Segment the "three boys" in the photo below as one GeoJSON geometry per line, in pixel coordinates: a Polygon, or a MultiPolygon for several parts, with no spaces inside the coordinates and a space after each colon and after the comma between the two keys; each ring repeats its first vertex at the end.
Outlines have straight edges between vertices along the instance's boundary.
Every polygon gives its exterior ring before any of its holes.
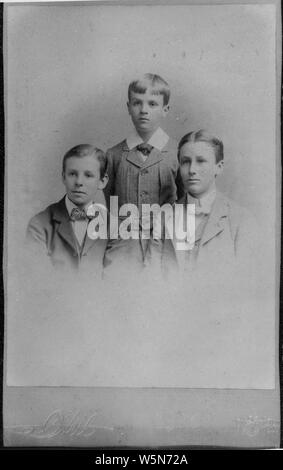
{"type": "MultiPolygon", "coordinates": [[[[63,182],[66,188],[66,196],[59,202],[50,206],[31,220],[28,227],[28,236],[45,247],[54,265],[80,267],[84,264],[98,263],[99,267],[115,264],[119,269],[126,259],[130,266],[135,265],[142,269],[156,247],[142,239],[142,208],[143,204],[173,205],[177,197],[176,177],[179,165],[183,189],[185,194],[178,202],[186,210],[187,204],[195,204],[195,241],[193,249],[185,252],[185,263],[191,266],[205,262],[209,266],[219,258],[227,260],[237,257],[246,258],[253,243],[251,234],[254,233],[254,223],[248,213],[216,190],[215,179],[223,170],[224,155],[222,141],[202,130],[188,133],[181,139],[179,146],[162,130],[161,125],[169,110],[170,91],[167,82],[157,75],[146,74],[142,77],[130,83],[128,91],[128,111],[134,126],[133,132],[124,140],[107,151],[106,156],[101,150],[89,145],[80,145],[68,151],[63,160],[63,182]],[[125,204],[134,204],[138,209],[139,217],[138,226],[139,233],[137,239],[121,239],[109,240],[106,253],[106,239],[90,239],[86,231],[89,221],[87,215],[88,206],[94,205],[98,189],[105,189],[106,200],[109,204],[111,196],[118,196],[118,210],[125,204]]],[[[176,250],[176,239],[163,241],[162,256],[166,261],[166,252],[174,253],[178,262],[184,263],[184,252],[176,250]]],[[[179,224],[174,213],[174,226],[179,224]]],[[[152,228],[150,224],[149,238],[152,237],[152,228]]]]}

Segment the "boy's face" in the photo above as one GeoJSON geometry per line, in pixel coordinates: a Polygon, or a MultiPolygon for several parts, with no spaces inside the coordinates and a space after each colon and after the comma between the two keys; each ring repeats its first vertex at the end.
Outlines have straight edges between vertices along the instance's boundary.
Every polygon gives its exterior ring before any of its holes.
{"type": "Polygon", "coordinates": [[[100,181],[100,164],[95,156],[86,156],[81,158],[71,157],[66,160],[65,170],[62,175],[63,182],[65,186],[67,195],[71,201],[79,207],[83,207],[94,201],[98,189],[103,189],[107,183],[107,177],[100,181]]]}
{"type": "Polygon", "coordinates": [[[163,95],[156,95],[152,93],[152,89],[148,88],[145,93],[139,93],[131,92],[130,100],[127,104],[129,113],[132,119],[134,125],[138,133],[142,135],[147,134],[153,133],[160,125],[162,120],[167,114],[169,110],[169,105],[164,106],[163,99],[164,101],[163,95]]]}
{"type": "Polygon", "coordinates": [[[196,142],[192,143],[188,143],[184,144],[180,151],[180,171],[185,191],[190,193],[194,197],[199,198],[208,193],[214,186],[216,176],[222,172],[223,168],[223,160],[217,163],[216,160],[214,148],[209,144],[205,142],[196,142]]]}

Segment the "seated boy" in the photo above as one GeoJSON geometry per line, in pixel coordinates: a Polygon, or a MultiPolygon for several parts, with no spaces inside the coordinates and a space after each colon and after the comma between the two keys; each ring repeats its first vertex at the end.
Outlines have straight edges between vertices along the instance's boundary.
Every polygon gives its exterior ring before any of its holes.
{"type": "MultiPolygon", "coordinates": [[[[253,262],[257,253],[258,233],[255,221],[248,211],[237,204],[216,189],[216,177],[222,173],[224,161],[223,143],[216,137],[203,130],[187,133],[181,140],[178,149],[178,156],[180,164],[180,173],[185,194],[176,204],[173,211],[167,211],[163,243],[157,242],[152,244],[152,252],[161,247],[163,261],[167,267],[171,260],[175,260],[178,266],[185,270],[197,268],[204,268],[206,272],[212,272],[213,277],[217,271],[225,274],[225,268],[246,265],[253,262]],[[194,225],[194,241],[189,240],[187,220],[189,221],[190,206],[195,209],[194,225]],[[176,234],[182,234],[181,240],[176,234]]],[[[154,237],[157,239],[161,231],[160,222],[154,229],[154,237]]]]}
{"type": "Polygon", "coordinates": [[[43,211],[33,217],[28,225],[27,232],[28,240],[33,242],[49,256],[53,266],[60,268],[88,268],[92,271],[101,272],[107,239],[89,237],[87,231],[90,218],[88,209],[93,209],[98,190],[103,189],[107,185],[106,166],[107,161],[103,151],[90,145],[85,144],[74,147],[65,154],[63,161],[62,179],[66,190],[66,195],[58,202],[49,206],[43,211]]]}
{"type": "MultiPolygon", "coordinates": [[[[166,203],[173,204],[177,197],[176,179],[178,167],[177,150],[177,143],[173,140],[162,130],[161,125],[169,110],[170,89],[166,81],[157,75],[148,73],[143,76],[131,82],[128,89],[128,111],[135,128],[127,138],[107,151],[109,183],[106,189],[106,198],[109,204],[110,196],[118,196],[118,209],[125,204],[135,204],[141,217],[143,204],[157,204],[162,205],[166,203]]],[[[126,254],[132,241],[135,247],[136,256],[132,253],[138,264],[143,261],[148,240],[129,240],[120,245],[122,251],[116,249],[119,241],[114,242],[115,249],[113,256],[126,254]]],[[[111,244],[107,253],[111,255],[111,244]]],[[[121,216],[120,221],[124,220],[121,216]]]]}

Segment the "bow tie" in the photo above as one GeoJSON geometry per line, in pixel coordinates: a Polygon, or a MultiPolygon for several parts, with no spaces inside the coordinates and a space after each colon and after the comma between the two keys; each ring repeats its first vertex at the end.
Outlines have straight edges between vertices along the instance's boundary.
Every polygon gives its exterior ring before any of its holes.
{"type": "Polygon", "coordinates": [[[70,217],[71,221],[78,221],[87,220],[93,218],[93,216],[91,216],[87,215],[84,209],[77,208],[73,208],[71,212],[70,217]]]}
{"type": "Polygon", "coordinates": [[[140,150],[140,152],[144,154],[142,155],[148,156],[153,148],[154,147],[149,144],[145,143],[141,144],[136,147],[139,152],[140,150]]]}

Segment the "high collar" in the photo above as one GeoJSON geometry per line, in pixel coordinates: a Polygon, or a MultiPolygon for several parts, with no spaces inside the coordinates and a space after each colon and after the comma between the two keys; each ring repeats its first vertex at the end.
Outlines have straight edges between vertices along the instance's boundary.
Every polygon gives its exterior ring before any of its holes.
{"type": "MultiPolygon", "coordinates": [[[[147,143],[151,145],[160,151],[165,147],[168,142],[169,138],[169,136],[159,127],[154,133],[151,137],[147,143]]],[[[134,128],[132,133],[127,137],[126,142],[129,149],[130,150],[143,143],[144,141],[134,128]]]]}
{"type": "Polygon", "coordinates": [[[188,193],[187,196],[187,203],[190,204],[194,204],[198,207],[203,208],[205,208],[210,212],[216,198],[216,188],[213,188],[211,191],[204,196],[200,198],[196,198],[192,196],[188,193]]]}

